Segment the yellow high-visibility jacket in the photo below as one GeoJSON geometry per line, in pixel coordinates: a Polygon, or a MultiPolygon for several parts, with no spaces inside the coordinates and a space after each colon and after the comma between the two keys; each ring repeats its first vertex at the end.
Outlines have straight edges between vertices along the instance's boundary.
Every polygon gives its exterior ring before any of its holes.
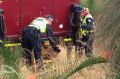
{"type": "Polygon", "coordinates": [[[39,30],[40,30],[41,33],[46,33],[46,26],[48,23],[48,22],[45,18],[40,17],[36,18],[36,19],[32,21],[32,24],[31,22],[29,26],[31,26],[35,27],[39,30]]]}

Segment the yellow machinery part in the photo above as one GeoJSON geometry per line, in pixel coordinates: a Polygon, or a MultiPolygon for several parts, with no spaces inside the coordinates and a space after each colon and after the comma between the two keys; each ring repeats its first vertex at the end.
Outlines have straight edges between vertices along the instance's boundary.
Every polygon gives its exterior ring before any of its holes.
{"type": "Polygon", "coordinates": [[[64,42],[68,42],[72,41],[72,38],[64,38],[64,42]]]}
{"type": "Polygon", "coordinates": [[[16,46],[20,46],[22,44],[20,43],[11,43],[7,44],[4,44],[5,47],[9,47],[16,46]]]}

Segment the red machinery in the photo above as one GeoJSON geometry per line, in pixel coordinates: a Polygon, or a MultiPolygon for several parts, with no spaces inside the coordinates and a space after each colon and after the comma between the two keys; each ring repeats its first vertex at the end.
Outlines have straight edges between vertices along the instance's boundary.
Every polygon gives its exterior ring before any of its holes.
{"type": "Polygon", "coordinates": [[[70,31],[70,24],[69,17],[71,12],[71,8],[70,8],[73,3],[79,3],[79,0],[32,0],[34,1],[30,0],[0,0],[0,7],[3,11],[4,16],[5,30],[4,28],[5,33],[5,37],[15,37],[20,35],[22,29],[29,24],[32,20],[36,18],[36,17],[48,15],[49,14],[54,16],[55,17],[55,21],[52,28],[53,28],[54,34],[55,35],[63,35],[68,32],[70,31]],[[64,27],[63,28],[59,28],[60,23],[61,25],[62,23],[64,27]]]}

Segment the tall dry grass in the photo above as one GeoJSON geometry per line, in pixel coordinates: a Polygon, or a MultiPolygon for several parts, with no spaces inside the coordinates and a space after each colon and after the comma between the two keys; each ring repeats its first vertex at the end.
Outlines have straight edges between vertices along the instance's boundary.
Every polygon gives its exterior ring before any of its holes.
{"type": "MultiPolygon", "coordinates": [[[[70,76],[78,72],[82,69],[89,66],[100,63],[104,63],[105,61],[102,57],[98,57],[87,59],[86,60],[83,56],[83,59],[76,60],[75,58],[68,62],[67,60],[68,59],[61,56],[59,57],[65,60],[58,59],[54,59],[51,64],[44,65],[39,71],[40,72],[33,72],[30,70],[31,66],[30,68],[24,65],[20,65],[24,63],[20,62],[21,55],[19,54],[21,54],[21,50],[18,50],[21,48],[15,48],[16,52],[11,52],[8,48],[4,48],[4,47],[0,49],[2,53],[1,53],[3,60],[3,64],[1,65],[0,74],[0,78],[3,79],[26,79],[31,75],[35,76],[36,77],[38,78],[36,79],[67,79],[68,77],[71,78],[70,76]]],[[[63,47],[62,50],[63,48],[62,53],[61,55],[65,55],[67,51],[65,53],[65,49],[63,47]]],[[[71,52],[72,54],[73,56],[73,52],[71,52]]],[[[66,55],[65,57],[67,57],[66,55]]]]}
{"type": "MultiPolygon", "coordinates": [[[[115,50],[113,49],[117,46],[114,44],[116,44],[120,37],[119,38],[120,32],[120,12],[120,8],[119,10],[120,5],[120,1],[118,0],[96,0],[91,0],[95,2],[90,2],[86,4],[92,11],[93,15],[95,11],[95,15],[96,31],[96,42],[97,47],[101,46],[104,50],[108,50],[110,49],[115,50]],[[98,7],[98,5],[95,4],[98,4],[101,3],[98,7]],[[94,10],[96,6],[97,6],[96,10],[94,10]],[[91,5],[92,4],[94,5],[91,5]]],[[[30,74],[32,74],[31,70],[30,72],[25,66],[22,65],[22,67],[19,62],[21,57],[20,58],[21,50],[20,48],[17,49],[13,52],[9,51],[9,49],[3,48],[1,48],[0,51],[1,57],[2,55],[3,63],[0,69],[0,78],[3,79],[20,79],[18,78],[24,79],[30,74]]],[[[97,63],[95,57],[95,61],[93,58],[91,62],[90,59],[88,59],[84,61],[79,61],[75,63],[76,62],[71,63],[67,63],[67,62],[62,63],[55,61],[53,62],[57,64],[51,64],[50,67],[47,67],[41,70],[42,71],[35,74],[37,74],[39,79],[60,79],[67,78],[75,73],[79,75],[79,71],[85,67],[91,66],[91,64],[97,63]]],[[[119,75],[120,74],[119,69],[119,52],[119,47],[118,45],[115,51],[113,56],[113,60],[111,64],[112,66],[113,67],[117,69],[113,69],[113,70],[115,74],[115,78],[118,79],[120,78],[119,75]]],[[[84,68],[88,70],[85,71],[87,72],[89,69],[89,68],[84,68]]],[[[81,70],[80,73],[81,75],[81,70]]],[[[104,77],[103,79],[105,79],[104,77]]]]}
{"type": "Polygon", "coordinates": [[[100,7],[100,10],[98,14],[97,12],[96,23],[96,27],[97,31],[96,34],[97,32],[96,39],[96,43],[97,47],[101,48],[105,51],[108,51],[111,55],[110,63],[111,61],[109,74],[110,78],[109,76],[108,79],[119,79],[118,75],[116,78],[116,75],[113,74],[115,74],[119,75],[120,71],[119,73],[119,49],[120,41],[119,43],[120,37],[120,23],[119,25],[120,21],[120,8],[119,10],[120,4],[120,0],[102,0],[100,1],[104,4],[100,7]]]}

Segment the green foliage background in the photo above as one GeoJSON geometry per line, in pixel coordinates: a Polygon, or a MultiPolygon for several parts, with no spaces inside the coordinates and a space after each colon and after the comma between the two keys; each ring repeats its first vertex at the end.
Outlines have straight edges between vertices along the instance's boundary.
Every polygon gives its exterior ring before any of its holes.
{"type": "Polygon", "coordinates": [[[96,45],[99,49],[100,46],[103,50],[107,51],[111,51],[110,52],[112,56],[111,57],[111,69],[113,69],[112,73],[114,74],[115,72],[116,76],[115,77],[111,77],[111,79],[120,79],[120,58],[119,60],[120,56],[120,41],[119,43],[120,39],[120,8],[119,10],[120,4],[120,0],[81,0],[81,4],[82,4],[88,7],[89,9],[90,7],[90,12],[92,13],[95,18],[96,32],[96,45]]]}

